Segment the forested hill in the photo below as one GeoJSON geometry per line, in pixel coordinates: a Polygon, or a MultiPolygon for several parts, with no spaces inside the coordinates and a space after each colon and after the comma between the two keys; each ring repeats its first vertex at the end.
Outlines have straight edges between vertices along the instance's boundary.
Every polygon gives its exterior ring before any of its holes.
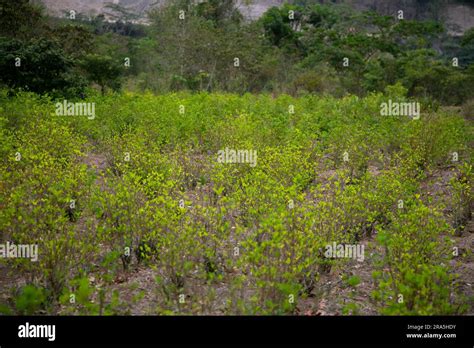
{"type": "MultiPolygon", "coordinates": [[[[150,91],[160,93],[183,90],[196,91],[223,91],[236,93],[255,92],[285,93],[295,96],[306,93],[328,94],[337,97],[352,94],[362,97],[374,92],[384,92],[389,85],[402,84],[409,96],[451,105],[461,105],[471,100],[474,82],[474,27],[456,36],[441,20],[409,19],[441,11],[444,2],[429,1],[422,8],[419,0],[416,6],[390,7],[394,1],[384,1],[376,9],[389,15],[354,8],[371,5],[367,2],[351,2],[352,7],[331,3],[319,4],[309,0],[298,0],[297,4],[283,4],[279,7],[270,7],[256,20],[246,20],[242,8],[243,0],[210,0],[202,2],[188,0],[160,1],[162,6],[148,12],[147,26],[137,22],[146,18],[137,14],[151,5],[145,0],[111,1],[104,6],[103,0],[92,0],[88,3],[104,10],[104,14],[87,15],[85,6],[72,6],[86,1],[70,0],[55,3],[64,5],[60,18],[46,15],[44,6],[36,6],[38,0],[12,2],[8,0],[0,0],[0,83],[10,89],[71,96],[84,95],[86,86],[98,88],[104,93],[110,90],[150,91]],[[11,69],[11,56],[24,61],[35,61],[34,65],[22,65],[22,69],[11,69]],[[58,76],[53,82],[50,76],[58,76]]],[[[271,6],[273,0],[266,2],[254,1],[250,6],[271,6]]]]}
{"type": "MultiPolygon", "coordinates": [[[[345,3],[357,10],[375,10],[381,14],[388,15],[395,13],[399,8],[404,10],[407,18],[412,19],[434,19],[438,20],[442,19],[446,21],[451,30],[463,32],[468,29],[474,26],[474,3],[470,1],[460,0],[387,0],[383,1],[373,0],[291,0],[287,1],[283,0],[243,0],[239,1],[239,9],[245,17],[254,19],[259,17],[269,8],[273,6],[279,6],[286,2],[305,5],[315,3],[345,3]]],[[[60,1],[54,0],[37,0],[44,3],[51,12],[56,15],[60,15],[67,10],[74,9],[79,12],[88,15],[96,15],[104,12],[107,13],[107,4],[116,4],[124,7],[139,15],[140,17],[145,18],[146,12],[154,6],[159,6],[164,4],[167,0],[64,0],[60,1]]]]}

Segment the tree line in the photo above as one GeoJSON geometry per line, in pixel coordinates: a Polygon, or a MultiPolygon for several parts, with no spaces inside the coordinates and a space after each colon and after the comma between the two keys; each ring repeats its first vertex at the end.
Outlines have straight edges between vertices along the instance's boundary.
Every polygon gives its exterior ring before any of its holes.
{"type": "Polygon", "coordinates": [[[122,89],[160,93],[179,90],[266,93],[298,95],[312,93],[340,96],[351,94],[362,96],[384,90],[388,86],[398,83],[407,88],[410,96],[444,104],[461,104],[473,97],[474,83],[474,29],[469,30],[460,37],[450,35],[441,22],[404,19],[403,9],[392,16],[384,16],[372,11],[358,12],[344,5],[312,3],[308,1],[269,8],[257,21],[246,21],[239,11],[236,0],[210,0],[200,3],[190,0],[171,1],[149,12],[146,24],[138,24],[136,16],[118,5],[109,5],[108,9],[115,21],[107,21],[103,14],[90,18],[78,13],[74,18],[67,11],[62,18],[49,17],[40,5],[27,0],[10,1],[0,0],[0,83],[12,91],[25,90],[55,96],[80,97],[92,93],[94,87],[104,93],[122,89]]]}

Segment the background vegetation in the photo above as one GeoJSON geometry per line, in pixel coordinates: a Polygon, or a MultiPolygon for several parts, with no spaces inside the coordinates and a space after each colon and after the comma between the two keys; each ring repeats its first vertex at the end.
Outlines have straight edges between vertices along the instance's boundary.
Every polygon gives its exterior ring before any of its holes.
{"type": "Polygon", "coordinates": [[[127,90],[161,92],[184,90],[196,91],[259,92],[287,93],[294,96],[309,93],[325,94],[337,96],[352,94],[363,96],[399,82],[408,90],[408,96],[431,99],[444,104],[458,105],[472,98],[474,79],[474,30],[469,30],[461,37],[449,35],[441,22],[401,20],[396,16],[382,16],[374,12],[356,12],[342,5],[321,5],[307,1],[297,5],[287,4],[279,8],[272,7],[257,21],[245,21],[237,8],[235,0],[210,0],[197,4],[190,0],[173,1],[149,14],[149,25],[136,24],[136,16],[117,5],[109,5],[116,22],[105,21],[103,14],[91,19],[77,13],[73,20],[68,12],[63,19],[46,17],[42,9],[26,0],[15,2],[1,0],[0,5],[0,57],[1,83],[15,90],[21,89],[44,93],[80,96],[86,85],[94,84],[103,89],[118,90],[123,85],[127,90]],[[25,63],[21,69],[11,69],[14,57],[21,57],[25,63]],[[458,67],[453,66],[453,58],[458,58],[458,67]],[[130,59],[130,67],[125,66],[125,58],[130,59]],[[235,58],[239,58],[239,67],[234,66],[235,58]],[[349,66],[344,66],[344,58],[348,58],[349,66]]]}

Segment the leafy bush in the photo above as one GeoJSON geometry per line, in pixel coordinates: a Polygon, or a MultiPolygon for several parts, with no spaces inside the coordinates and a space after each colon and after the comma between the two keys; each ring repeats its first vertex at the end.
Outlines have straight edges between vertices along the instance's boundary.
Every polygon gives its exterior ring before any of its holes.
{"type": "Polygon", "coordinates": [[[444,315],[456,313],[460,308],[452,303],[450,285],[453,279],[448,270],[448,266],[451,253],[451,243],[448,237],[452,232],[439,213],[431,210],[416,199],[408,202],[400,212],[392,215],[390,225],[381,230],[377,238],[384,248],[385,253],[383,270],[374,272],[374,276],[378,283],[378,288],[374,293],[374,298],[381,302],[381,314],[410,315],[444,315]]]}

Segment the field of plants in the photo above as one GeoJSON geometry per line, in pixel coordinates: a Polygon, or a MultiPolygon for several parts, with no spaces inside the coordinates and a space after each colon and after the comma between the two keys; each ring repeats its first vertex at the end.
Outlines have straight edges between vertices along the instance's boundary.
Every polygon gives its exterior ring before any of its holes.
{"type": "Polygon", "coordinates": [[[88,314],[92,315],[139,314],[175,315],[200,314],[232,315],[237,314],[349,315],[356,314],[422,315],[474,313],[472,283],[474,276],[472,205],[472,119],[464,116],[462,110],[422,104],[420,119],[403,116],[381,116],[380,105],[388,100],[405,102],[407,91],[399,85],[388,87],[385,93],[343,97],[305,96],[198,93],[93,95],[79,102],[95,103],[95,117],[56,115],[56,100],[30,93],[0,94],[0,241],[38,246],[38,261],[22,258],[0,258],[0,312],[6,314],[88,314]],[[255,152],[254,164],[218,161],[218,152],[227,148],[255,152]],[[325,251],[332,244],[363,246],[363,258],[328,257],[325,251]]]}

